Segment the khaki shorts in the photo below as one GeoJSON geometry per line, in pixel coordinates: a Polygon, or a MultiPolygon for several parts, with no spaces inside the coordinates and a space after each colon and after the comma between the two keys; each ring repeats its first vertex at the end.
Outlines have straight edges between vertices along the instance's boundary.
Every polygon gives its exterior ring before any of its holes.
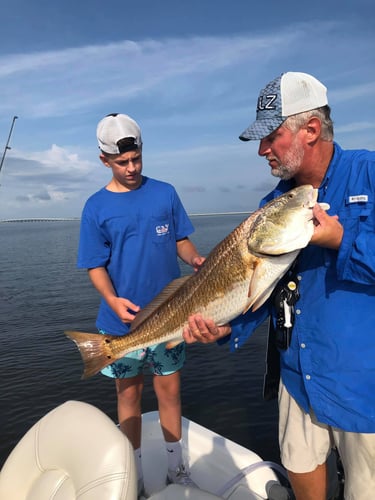
{"type": "Polygon", "coordinates": [[[332,448],[336,447],[341,459],[345,474],[345,500],[368,500],[375,499],[375,434],[366,434],[347,432],[318,422],[313,412],[306,414],[303,410],[289,394],[280,380],[279,395],[279,440],[282,464],[286,469],[296,473],[312,472],[318,465],[323,464],[331,453],[332,448]]]}

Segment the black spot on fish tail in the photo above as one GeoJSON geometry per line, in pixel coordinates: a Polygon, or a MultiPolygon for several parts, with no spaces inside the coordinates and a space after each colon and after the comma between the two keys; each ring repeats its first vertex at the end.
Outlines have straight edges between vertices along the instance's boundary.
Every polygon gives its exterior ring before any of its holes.
{"type": "Polygon", "coordinates": [[[116,359],[111,351],[112,336],[108,335],[74,331],[65,331],[66,336],[75,342],[81,355],[84,365],[84,371],[82,377],[83,380],[90,377],[101,371],[106,366],[112,363],[116,359]]]}

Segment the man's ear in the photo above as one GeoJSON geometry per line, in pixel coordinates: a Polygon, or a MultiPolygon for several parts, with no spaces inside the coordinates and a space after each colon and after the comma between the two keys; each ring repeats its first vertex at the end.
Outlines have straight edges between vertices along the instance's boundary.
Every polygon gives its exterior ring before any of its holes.
{"type": "Polygon", "coordinates": [[[312,143],[316,142],[319,138],[321,134],[321,122],[319,118],[315,117],[311,117],[308,121],[304,128],[306,129],[307,137],[307,142],[311,144],[312,143]]]}

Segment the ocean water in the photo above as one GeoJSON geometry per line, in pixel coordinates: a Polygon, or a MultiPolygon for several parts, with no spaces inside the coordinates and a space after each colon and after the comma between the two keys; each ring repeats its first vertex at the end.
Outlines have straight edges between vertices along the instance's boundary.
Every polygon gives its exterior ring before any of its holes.
{"type": "MultiPolygon", "coordinates": [[[[80,400],[96,405],[116,422],[116,397],[113,381],[99,374],[87,380],[81,380],[82,364],[78,349],[64,334],[64,330],[73,329],[96,332],[95,320],[99,297],[90,283],[85,271],[76,269],[76,256],[79,232],[79,221],[52,221],[48,222],[16,222],[0,223],[0,316],[1,336],[0,391],[0,467],[17,442],[37,420],[54,407],[68,400],[80,400]]],[[[237,353],[230,353],[227,346],[193,344],[187,347],[187,360],[182,372],[182,405],[183,415],[253,450],[266,460],[279,462],[279,451],[277,439],[277,401],[265,402],[262,398],[263,377],[265,365],[266,328],[263,324],[237,353]]],[[[204,256],[246,216],[237,214],[209,216],[191,216],[196,230],[191,238],[204,256]]],[[[156,399],[153,392],[151,376],[147,376],[143,398],[143,411],[157,410],[156,399]]],[[[187,266],[182,266],[183,273],[187,273],[187,266]]]]}

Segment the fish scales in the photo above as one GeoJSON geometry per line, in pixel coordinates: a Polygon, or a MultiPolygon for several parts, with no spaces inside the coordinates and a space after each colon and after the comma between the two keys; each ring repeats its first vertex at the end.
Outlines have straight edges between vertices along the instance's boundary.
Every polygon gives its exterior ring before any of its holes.
{"type": "Polygon", "coordinates": [[[312,209],[317,197],[317,190],[307,185],[296,188],[273,200],[252,214],[237,227],[212,250],[204,263],[198,271],[183,281],[178,280],[179,287],[174,289],[174,284],[170,285],[148,306],[138,314],[129,333],[123,336],[115,336],[71,331],[65,332],[79,347],[85,366],[83,378],[89,377],[129,352],[155,344],[165,342],[170,346],[182,341],[182,332],[190,315],[200,313],[205,317],[211,317],[218,325],[226,323],[251,307],[254,310],[264,303],[271,293],[276,283],[291,265],[301,248],[307,245],[313,232],[312,209]]]}
{"type": "Polygon", "coordinates": [[[237,246],[238,240],[241,236],[241,231],[237,231],[213,251],[200,270],[196,273],[165,302],[160,307],[159,311],[140,324],[131,334],[136,334],[138,329],[142,329],[148,342],[155,342],[164,335],[168,335],[183,328],[187,321],[187,315],[204,310],[210,313],[210,306],[215,298],[222,299],[227,291],[234,288],[236,283],[245,279],[247,275],[246,265],[241,256],[237,246]]]}

